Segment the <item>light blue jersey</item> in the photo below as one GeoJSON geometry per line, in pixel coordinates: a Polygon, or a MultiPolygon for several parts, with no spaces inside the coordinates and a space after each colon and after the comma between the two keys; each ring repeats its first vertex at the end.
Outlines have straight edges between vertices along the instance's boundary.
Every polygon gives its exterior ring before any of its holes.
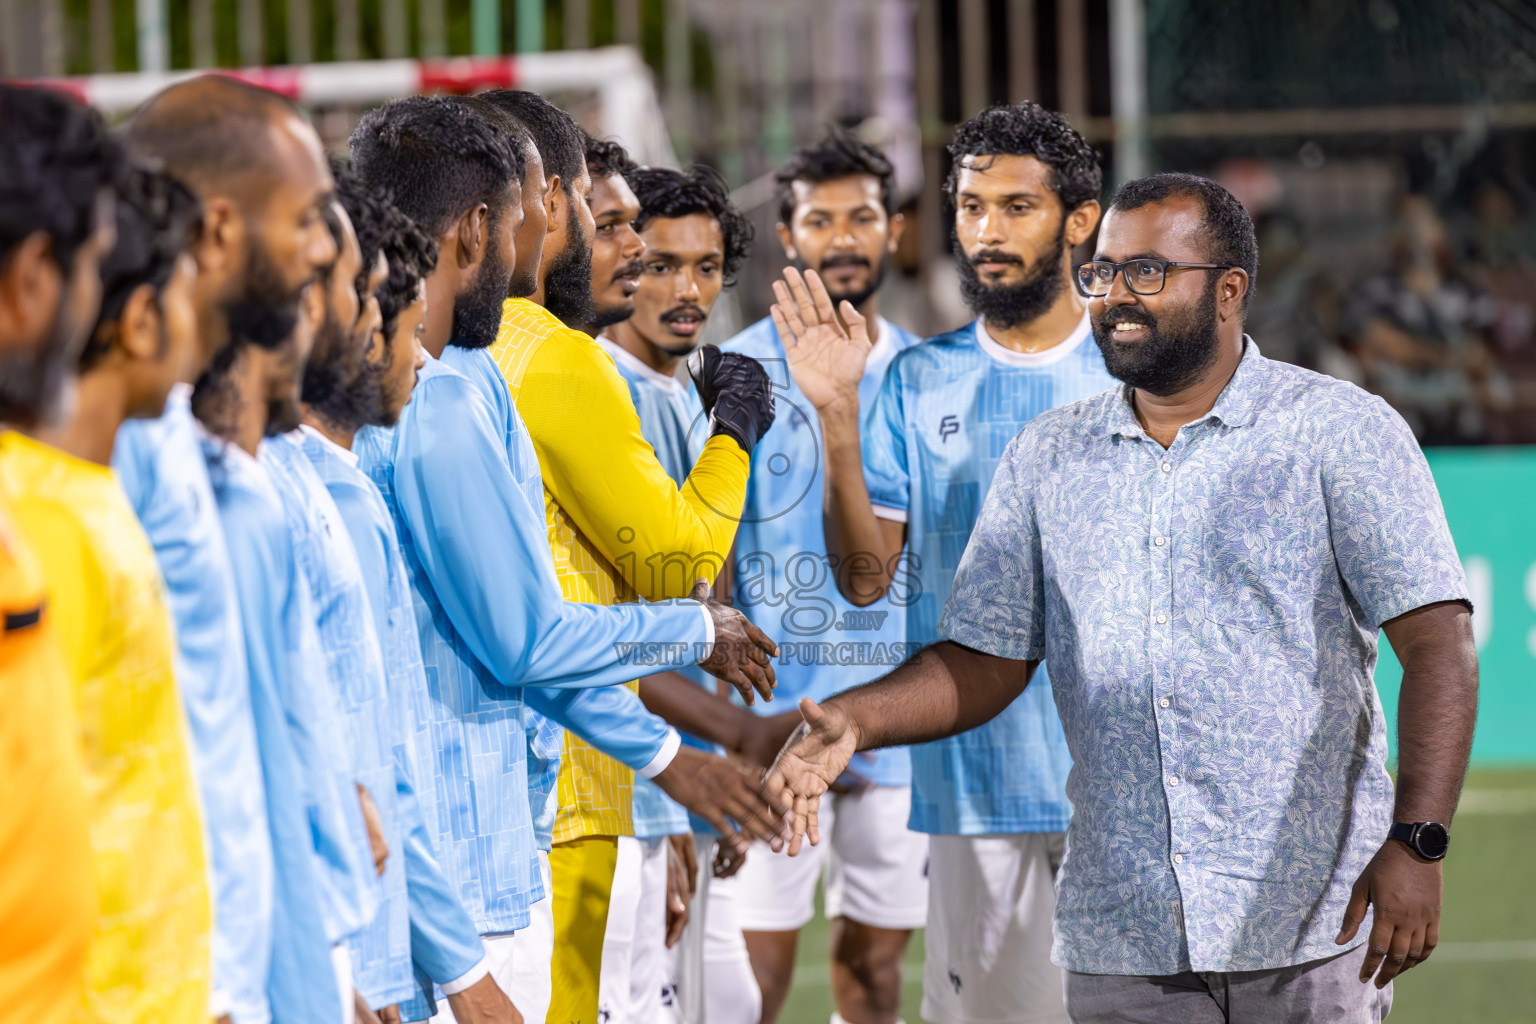
{"type": "MultiPolygon", "coordinates": [[[[642,769],[668,746],[676,747],[678,734],[659,717],[651,714],[635,694],[621,686],[563,696],[530,690],[523,717],[529,762],[529,797],[539,849],[549,852],[558,808],[556,789],[564,743],[563,727],[571,729],[603,753],[636,769],[636,781],[644,781],[642,769]]],[[[443,362],[456,369],[479,390],[494,413],[505,441],[507,457],[529,502],[543,523],[544,489],[534,447],[501,372],[488,349],[467,349],[450,346],[444,351],[443,362]]],[[[631,663],[628,675],[632,677],[683,666],[660,666],[639,670],[631,663]]],[[[541,527],[547,552],[547,525],[541,527]]],[[[697,603],[684,601],[683,606],[699,609],[697,603]]],[[[553,574],[553,558],[545,559],[553,574]]]]}
{"type": "Polygon", "coordinates": [[[214,1004],[240,1024],[264,1024],[272,1018],[266,991],[272,951],[273,855],[252,706],[238,596],[190,401],[190,387],[177,385],[158,420],[127,420],[117,433],[112,464],[155,551],[176,629],[176,679],[189,726],[190,745],[201,801],[212,881],[213,920],[212,955],[214,1004]]]}
{"type": "Polygon", "coordinates": [[[404,829],[398,806],[392,740],[394,730],[380,643],[357,554],[339,511],[303,448],[302,434],[293,431],[261,442],[260,458],[281,498],[299,566],[309,584],[329,678],[339,702],[347,735],[342,739],[352,754],[351,782],[366,788],[377,809],[386,847],[390,850],[382,877],[376,871],[366,831],[358,834],[352,865],[355,891],[366,895],[368,902],[360,905],[361,923],[346,939],[351,954],[354,986],[372,1008],[390,1005],[410,995],[415,988],[409,953],[409,926],[403,860],[400,856],[404,829]]]}
{"type": "Polygon", "coordinates": [[[494,364],[503,404],[474,363],[489,354],[448,347],[443,360],[428,358],[397,427],[360,431],[356,443],[361,465],[378,486],[395,522],[410,577],[430,697],[432,758],[423,775],[434,780],[441,827],[436,839],[443,867],[480,933],[515,931],[527,925],[529,906],[544,895],[537,871],[533,808],[540,805],[530,784],[525,705],[569,726],[573,704],[591,714],[583,719],[586,738],[634,769],[644,768],[671,742],[672,731],[644,711],[633,692],[611,685],[633,679],[636,669],[620,660],[625,645],[661,640],[692,645],[706,641],[709,627],[695,602],[600,607],[563,601],[548,543],[536,457],[494,364]],[[479,384],[455,365],[481,376],[479,384]]]}
{"type": "MultiPolygon", "coordinates": [[[[597,337],[597,342],[614,359],[617,369],[625,381],[640,421],[642,437],[651,445],[660,465],[676,485],[682,486],[708,438],[707,417],[692,385],[677,377],[661,374],[606,337],[597,337]]],[[[635,836],[641,840],[692,832],[689,813],[651,781],[637,777],[633,786],[632,808],[635,836]]],[[[697,666],[678,670],[680,674],[714,692],[713,682],[697,666]]],[[[684,733],[683,742],[705,749],[716,749],[684,733]]]]}
{"type": "MultiPolygon", "coordinates": [[[[1086,316],[1068,340],[1040,354],[1021,354],[1000,346],[975,323],[929,340],[896,358],[880,391],[863,435],[864,466],[871,499],[879,516],[906,521],[908,563],[894,578],[890,600],[906,606],[907,640],[923,647],[941,639],[937,626],[960,560],[1005,447],[1024,426],[1043,412],[1117,386],[1105,369],[1086,316]]],[[[910,748],[913,783],[911,829],[939,834],[977,834],[1063,831],[1072,813],[1064,789],[1071,762],[1043,665],[1028,688],[996,719],[962,735],[910,748]]]]}
{"type": "Polygon", "coordinates": [[[280,501],[263,468],[243,450],[205,435],[201,444],[227,546],[240,612],[253,715],[261,760],[274,865],[274,895],[268,995],[274,1021],[340,1024],[340,1001],[330,955],[333,942],[329,871],[323,851],[327,838],[345,834],[342,811],[335,803],[327,752],[341,729],[338,709],[321,698],[330,690],[323,678],[323,659],[308,590],[297,569],[280,501]]]}
{"type": "MultiPolygon", "coordinates": [[[[771,704],[759,702],[751,709],[765,715],[777,714],[807,696],[819,701],[887,673],[907,657],[901,607],[884,598],[865,608],[854,607],[839,592],[827,556],[823,522],[823,447],[816,411],[790,375],[783,346],[771,319],[764,318],[721,346],[754,358],[764,365],[776,390],[777,419],[755,448],[742,522],[737,535],[734,566],[735,604],[780,646],[776,700],[771,704]]],[[[860,385],[862,432],[867,435],[873,401],[892,359],[921,340],[883,318],[860,385]]],[[[878,785],[905,786],[911,779],[906,748],[891,748],[855,761],[852,771],[878,785]]]]}
{"type": "MultiPolygon", "coordinates": [[[[430,982],[441,984],[461,978],[484,962],[484,947],[476,929],[439,864],[433,840],[441,821],[433,787],[418,791],[419,765],[432,763],[430,698],[420,651],[410,585],[393,520],[377,487],[358,467],[356,455],[305,426],[302,439],[303,450],[332,497],[355,547],[383,654],[388,687],[397,812],[403,829],[403,849],[396,848],[404,870],[409,924],[405,953],[407,971],[411,962],[430,982]]],[[[433,1014],[433,1006],[401,1002],[402,1020],[426,1019],[433,1014]]]]}

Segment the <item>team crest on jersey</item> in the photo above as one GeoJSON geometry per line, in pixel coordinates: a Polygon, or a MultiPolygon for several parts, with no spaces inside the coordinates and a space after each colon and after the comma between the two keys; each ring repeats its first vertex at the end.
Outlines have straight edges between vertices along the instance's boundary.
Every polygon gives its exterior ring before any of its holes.
{"type": "Polygon", "coordinates": [[[958,433],[960,426],[957,416],[953,414],[943,416],[940,421],[938,431],[942,443],[947,443],[948,436],[958,433]]]}

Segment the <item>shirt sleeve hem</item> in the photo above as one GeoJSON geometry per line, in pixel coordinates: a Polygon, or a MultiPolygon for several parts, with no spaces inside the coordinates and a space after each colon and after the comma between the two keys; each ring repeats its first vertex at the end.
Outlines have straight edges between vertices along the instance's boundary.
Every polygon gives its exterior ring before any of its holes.
{"type": "Polygon", "coordinates": [[[636,770],[636,774],[640,777],[648,780],[653,779],[662,772],[670,765],[677,755],[681,746],[681,738],[679,732],[674,728],[669,727],[661,748],[652,760],[644,766],[636,770]]]}
{"type": "Polygon", "coordinates": [[[445,995],[453,995],[461,993],[476,984],[491,972],[487,958],[482,956],[481,960],[471,969],[458,977],[449,981],[442,982],[440,986],[445,995]]]}
{"type": "Polygon", "coordinates": [[[1042,661],[1045,656],[1044,645],[1039,643],[1021,643],[967,623],[941,622],[939,633],[954,642],[993,656],[1020,661],[1042,661]]]}
{"type": "Polygon", "coordinates": [[[879,504],[871,504],[874,515],[878,518],[901,523],[907,523],[910,517],[907,510],[879,504]]]}
{"type": "Polygon", "coordinates": [[[1425,594],[1405,595],[1394,601],[1386,608],[1381,610],[1375,625],[1378,629],[1387,622],[1419,609],[1435,604],[1451,602],[1463,604],[1470,611],[1475,612],[1470,596],[1463,591],[1455,594],[1429,595],[1425,594]]]}

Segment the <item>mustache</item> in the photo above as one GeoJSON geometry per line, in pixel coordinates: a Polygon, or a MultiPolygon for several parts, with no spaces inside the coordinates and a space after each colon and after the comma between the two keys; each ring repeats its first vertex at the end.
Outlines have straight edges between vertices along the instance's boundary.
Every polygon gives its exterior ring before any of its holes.
{"type": "Polygon", "coordinates": [[[639,278],[643,272],[643,263],[638,258],[616,269],[612,277],[613,282],[625,278],[639,278]]]}
{"type": "Polygon", "coordinates": [[[822,261],[821,270],[840,267],[862,267],[867,269],[871,267],[870,260],[858,254],[849,254],[829,257],[822,261]]]}
{"type": "Polygon", "coordinates": [[[1096,322],[1098,327],[1107,334],[1115,325],[1123,323],[1134,324],[1155,329],[1158,319],[1145,310],[1135,306],[1123,306],[1112,310],[1107,310],[1098,317],[1096,322]]]}
{"type": "Polygon", "coordinates": [[[691,304],[674,308],[659,315],[660,322],[669,324],[686,316],[690,316],[701,321],[706,320],[707,314],[699,307],[691,304]]]}
{"type": "Polygon", "coordinates": [[[1023,259],[1016,255],[998,250],[984,249],[966,258],[974,268],[984,262],[997,263],[1009,263],[1023,266],[1023,259]]]}

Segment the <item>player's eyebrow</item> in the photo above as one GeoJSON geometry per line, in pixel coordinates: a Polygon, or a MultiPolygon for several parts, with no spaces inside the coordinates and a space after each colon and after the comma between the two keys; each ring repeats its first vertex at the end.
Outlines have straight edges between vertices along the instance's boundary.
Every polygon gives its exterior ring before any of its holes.
{"type": "MultiPolygon", "coordinates": [[[[1017,191],[997,197],[991,197],[996,201],[1005,203],[1023,199],[1033,202],[1041,201],[1043,194],[1030,191],[1017,191]]],[[[967,190],[959,193],[962,198],[970,198],[988,202],[989,197],[967,190]]]]}

